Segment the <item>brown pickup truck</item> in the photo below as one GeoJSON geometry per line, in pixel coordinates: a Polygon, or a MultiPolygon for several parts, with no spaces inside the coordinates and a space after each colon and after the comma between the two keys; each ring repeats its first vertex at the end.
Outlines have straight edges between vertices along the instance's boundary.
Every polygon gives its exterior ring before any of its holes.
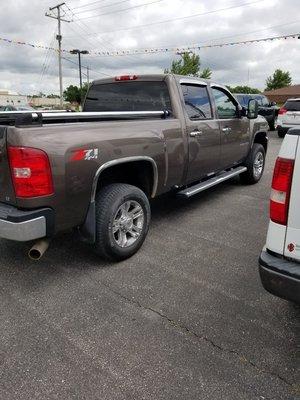
{"type": "Polygon", "coordinates": [[[264,118],[257,116],[257,102],[251,99],[247,108],[242,108],[225,86],[196,78],[167,74],[161,75],[124,76],[96,81],[89,87],[82,113],[40,113],[36,112],[0,113],[0,237],[17,241],[37,241],[28,254],[37,260],[46,248],[50,239],[57,233],[72,228],[78,229],[83,239],[91,243],[97,253],[108,259],[121,260],[131,256],[139,249],[146,237],[150,222],[150,199],[172,190],[178,195],[187,198],[239,174],[242,182],[252,184],[259,181],[263,173],[268,140],[268,124],[264,118]]]}

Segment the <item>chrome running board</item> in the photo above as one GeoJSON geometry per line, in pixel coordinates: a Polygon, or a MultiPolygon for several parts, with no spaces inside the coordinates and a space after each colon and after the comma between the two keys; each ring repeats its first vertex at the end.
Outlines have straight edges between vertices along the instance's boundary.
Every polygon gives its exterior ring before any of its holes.
{"type": "Polygon", "coordinates": [[[247,168],[245,167],[240,166],[229,171],[224,172],[205,181],[192,186],[178,192],[177,195],[181,197],[188,198],[194,195],[203,191],[219,184],[225,181],[246,171],[247,171],[247,168]]]}

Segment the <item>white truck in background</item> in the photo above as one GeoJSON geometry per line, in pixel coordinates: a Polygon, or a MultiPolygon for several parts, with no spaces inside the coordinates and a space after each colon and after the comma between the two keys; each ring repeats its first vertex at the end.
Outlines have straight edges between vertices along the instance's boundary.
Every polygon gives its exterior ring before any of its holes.
{"type": "Polygon", "coordinates": [[[266,243],[259,260],[259,267],[261,280],[263,285],[266,290],[275,295],[294,302],[300,304],[300,128],[293,128],[289,130],[284,139],[275,165],[270,200],[270,220],[266,243]]]}
{"type": "Polygon", "coordinates": [[[283,138],[286,134],[291,128],[299,128],[300,124],[300,98],[291,98],[293,99],[288,99],[285,103],[280,109],[278,113],[277,124],[277,130],[279,138],[283,138]]]}

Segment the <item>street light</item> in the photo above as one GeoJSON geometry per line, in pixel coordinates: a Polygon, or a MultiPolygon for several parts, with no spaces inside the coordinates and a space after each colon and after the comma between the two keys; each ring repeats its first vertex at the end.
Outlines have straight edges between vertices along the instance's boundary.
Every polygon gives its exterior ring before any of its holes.
{"type": "Polygon", "coordinates": [[[78,54],[79,64],[79,71],[80,85],[80,89],[82,89],[82,80],[81,63],[81,54],[88,54],[90,53],[86,50],[83,50],[75,49],[70,51],[71,54],[78,54]]]}

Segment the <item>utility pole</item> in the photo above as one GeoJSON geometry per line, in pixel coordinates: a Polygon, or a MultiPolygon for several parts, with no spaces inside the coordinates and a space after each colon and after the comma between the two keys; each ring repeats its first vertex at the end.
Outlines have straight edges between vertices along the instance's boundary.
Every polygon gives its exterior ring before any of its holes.
{"type": "Polygon", "coordinates": [[[63,91],[62,72],[62,68],[61,47],[62,38],[61,31],[61,21],[67,22],[71,22],[71,21],[61,18],[61,7],[65,4],[64,2],[52,7],[50,7],[49,10],[51,13],[53,10],[57,10],[57,15],[52,15],[48,13],[44,15],[50,18],[57,19],[58,23],[58,33],[56,37],[56,38],[58,42],[58,52],[59,72],[59,77],[60,97],[60,106],[62,109],[63,105],[63,91]]]}
{"type": "Polygon", "coordinates": [[[89,81],[89,66],[87,66],[87,80],[88,86],[90,82],[89,81]]]}
{"type": "Polygon", "coordinates": [[[79,75],[80,85],[80,89],[82,89],[82,79],[81,62],[81,54],[88,54],[90,53],[86,50],[83,50],[75,49],[70,51],[71,54],[78,54],[79,68],[79,75]]]}

